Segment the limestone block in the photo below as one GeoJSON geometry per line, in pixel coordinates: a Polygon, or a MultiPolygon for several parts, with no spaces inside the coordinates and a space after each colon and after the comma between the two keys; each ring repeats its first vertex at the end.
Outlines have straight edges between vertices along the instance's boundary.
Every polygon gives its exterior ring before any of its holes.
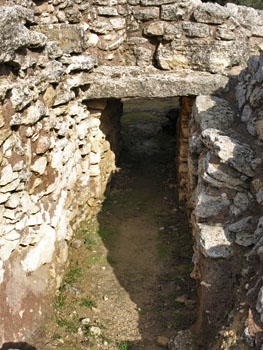
{"type": "Polygon", "coordinates": [[[96,153],[92,152],[91,151],[89,155],[90,163],[91,165],[98,164],[99,164],[100,160],[101,160],[101,156],[100,152],[96,153]]]}
{"type": "Polygon", "coordinates": [[[49,136],[45,135],[42,136],[41,135],[37,142],[36,150],[36,154],[44,154],[51,146],[51,141],[49,136]]]}
{"type": "Polygon", "coordinates": [[[33,215],[30,215],[27,221],[27,226],[32,226],[41,225],[45,222],[44,221],[42,213],[39,212],[33,215]]]}
{"type": "Polygon", "coordinates": [[[194,12],[194,17],[197,22],[212,24],[221,24],[225,22],[230,16],[229,12],[223,7],[217,4],[211,3],[203,3],[196,8],[194,12]]]}
{"type": "Polygon", "coordinates": [[[41,32],[46,35],[49,40],[58,42],[60,46],[64,53],[82,53],[88,47],[87,40],[84,29],[80,26],[76,24],[68,24],[63,23],[59,24],[46,24],[48,25],[43,24],[32,28],[41,32]]]}
{"type": "Polygon", "coordinates": [[[252,217],[250,216],[242,219],[232,224],[227,226],[227,230],[235,237],[234,240],[236,244],[247,247],[248,246],[252,245],[254,242],[254,236],[252,222],[252,217]]]}
{"type": "Polygon", "coordinates": [[[201,192],[199,188],[196,197],[196,202],[195,211],[194,209],[195,215],[199,218],[206,218],[219,214],[221,210],[229,207],[230,205],[230,201],[226,198],[223,196],[212,196],[207,194],[203,191],[202,190],[201,192]]]}
{"type": "Polygon", "coordinates": [[[39,175],[43,175],[45,172],[47,164],[47,158],[43,156],[41,157],[40,157],[32,164],[30,168],[32,172],[33,172],[39,175]]]}
{"type": "Polygon", "coordinates": [[[214,164],[210,162],[210,154],[208,153],[203,161],[201,158],[202,170],[202,177],[204,181],[210,184],[215,187],[220,188],[224,188],[224,187],[237,190],[238,189],[242,189],[246,187],[246,183],[243,181],[238,177],[234,177],[232,176],[227,173],[227,169],[222,169],[219,164],[214,164]]]}
{"type": "Polygon", "coordinates": [[[227,101],[221,98],[215,96],[207,95],[199,95],[196,99],[193,108],[193,113],[195,121],[200,125],[202,131],[208,128],[213,128],[221,130],[228,130],[232,125],[234,121],[234,113],[227,101]]]}
{"type": "Polygon", "coordinates": [[[71,56],[67,61],[68,66],[66,72],[69,73],[73,71],[80,70],[84,71],[88,71],[97,66],[97,59],[90,55],[80,55],[78,56],[71,56]]]}
{"type": "Polygon", "coordinates": [[[118,12],[116,8],[117,7],[109,7],[105,6],[107,7],[98,7],[97,12],[98,10],[98,15],[101,16],[110,17],[114,16],[118,16],[118,12]]]}
{"type": "Polygon", "coordinates": [[[13,221],[11,222],[15,222],[18,221],[20,217],[20,213],[17,212],[13,209],[8,209],[8,208],[4,210],[2,214],[3,218],[5,218],[11,220],[13,221]]]}
{"type": "Polygon", "coordinates": [[[12,252],[15,250],[19,243],[19,240],[10,241],[0,238],[0,258],[3,262],[4,261],[8,260],[12,252]]]}
{"type": "Polygon", "coordinates": [[[223,40],[228,40],[230,41],[235,39],[235,34],[231,29],[227,27],[228,26],[224,24],[219,26],[216,29],[216,39],[223,40]]]}
{"type": "Polygon", "coordinates": [[[164,34],[165,22],[159,21],[158,22],[154,22],[149,24],[149,25],[144,28],[144,34],[148,36],[163,36],[164,34]]]}
{"type": "Polygon", "coordinates": [[[170,21],[185,20],[189,19],[196,6],[200,4],[200,1],[189,0],[185,0],[171,4],[161,6],[161,19],[165,21],[170,21]]]}
{"type": "Polygon", "coordinates": [[[75,95],[70,86],[65,83],[60,83],[57,88],[56,91],[56,95],[53,104],[53,106],[58,106],[62,104],[65,104],[74,99],[75,95]]]}
{"type": "Polygon", "coordinates": [[[54,250],[55,252],[55,243],[56,237],[54,229],[48,225],[42,225],[39,233],[38,233],[41,239],[37,245],[33,247],[31,247],[26,256],[21,262],[24,271],[28,273],[37,270],[41,266],[52,261],[54,250]]]}
{"type": "Polygon", "coordinates": [[[54,103],[56,96],[56,91],[54,87],[50,85],[46,90],[43,96],[43,100],[46,106],[48,107],[52,107],[54,103]]]}
{"type": "Polygon", "coordinates": [[[90,26],[90,30],[98,34],[105,34],[110,33],[113,29],[112,25],[111,23],[107,21],[96,20],[92,22],[90,26]]]}
{"type": "Polygon", "coordinates": [[[0,173],[0,186],[4,186],[12,182],[18,178],[18,173],[13,171],[11,164],[6,165],[8,166],[3,167],[0,173]]]}
{"type": "Polygon", "coordinates": [[[253,113],[251,106],[248,104],[246,104],[243,109],[241,116],[241,120],[244,122],[247,122],[251,119],[252,115],[252,111],[253,113]]]}
{"type": "Polygon", "coordinates": [[[25,213],[31,214],[35,214],[40,211],[40,209],[36,204],[31,198],[28,193],[29,192],[23,192],[23,194],[20,200],[22,208],[22,211],[25,213]]]}
{"type": "Polygon", "coordinates": [[[228,136],[223,134],[215,129],[207,129],[202,132],[203,141],[206,146],[218,156],[223,163],[231,165],[235,169],[241,173],[249,176],[253,177],[254,173],[254,169],[252,169],[252,164],[255,159],[255,155],[252,149],[246,144],[242,144],[238,141],[228,136]]]}
{"type": "MultiPolygon", "coordinates": [[[[20,124],[25,125],[33,125],[39,121],[42,118],[48,115],[48,109],[45,105],[44,103],[39,100],[38,100],[35,105],[30,106],[25,112],[25,113],[21,115],[21,122],[20,124]]],[[[15,124],[18,125],[20,125],[19,124],[15,124]]]]}
{"type": "Polygon", "coordinates": [[[210,34],[210,29],[208,25],[200,23],[187,22],[183,22],[182,24],[182,28],[185,33],[187,37],[205,38],[209,36],[210,34]]]}
{"type": "Polygon", "coordinates": [[[64,68],[62,63],[55,60],[48,61],[45,67],[42,71],[41,74],[41,78],[43,79],[49,83],[58,83],[60,82],[62,77],[65,73],[65,68],[64,68]]]}
{"type": "Polygon", "coordinates": [[[163,69],[174,69],[187,68],[216,73],[217,72],[221,72],[228,68],[230,68],[235,65],[244,64],[248,56],[249,51],[247,43],[240,41],[229,42],[227,41],[215,41],[209,42],[192,39],[187,40],[175,40],[165,45],[163,44],[159,45],[156,55],[158,66],[163,69]]]}
{"type": "Polygon", "coordinates": [[[31,56],[29,51],[28,50],[28,55],[25,56],[17,54],[15,59],[13,61],[14,64],[21,67],[19,68],[22,70],[27,70],[27,69],[32,67],[33,69],[36,65],[37,67],[38,62],[37,58],[32,55],[31,56]]]}
{"type": "Polygon", "coordinates": [[[143,67],[146,65],[150,65],[152,61],[154,53],[153,51],[142,46],[136,46],[134,49],[134,54],[136,58],[136,65],[142,67],[143,67]]]}
{"type": "Polygon", "coordinates": [[[253,28],[253,25],[262,25],[263,23],[263,16],[261,15],[261,11],[258,11],[252,7],[238,6],[231,3],[228,3],[225,7],[227,11],[238,23],[244,27],[249,29],[253,28]]]}
{"type": "Polygon", "coordinates": [[[6,202],[5,205],[6,208],[14,209],[17,208],[20,204],[20,195],[17,193],[13,193],[13,195],[12,193],[6,202]]]}
{"type": "Polygon", "coordinates": [[[32,48],[42,48],[46,45],[47,39],[46,35],[43,35],[45,34],[34,31],[30,31],[29,34],[29,44],[28,42],[27,47],[32,48]]]}
{"type": "Polygon", "coordinates": [[[197,226],[198,234],[196,235],[197,243],[201,250],[204,256],[211,258],[228,258],[231,254],[232,246],[232,240],[228,232],[223,225],[219,224],[203,224],[199,223],[195,226],[197,226]]]}
{"type": "Polygon", "coordinates": [[[233,199],[233,203],[238,209],[239,207],[240,213],[245,212],[253,203],[253,196],[248,192],[237,192],[237,193],[233,199]]]}
{"type": "Polygon", "coordinates": [[[10,6],[0,7],[0,16],[1,20],[0,27],[0,63],[6,62],[10,61],[15,58],[15,54],[16,50],[22,47],[27,47],[29,44],[31,39],[30,36],[30,31],[22,24],[27,21],[34,22],[34,13],[32,10],[21,7],[21,6],[14,5],[10,6]]]}
{"type": "Polygon", "coordinates": [[[87,143],[86,143],[82,145],[81,146],[79,151],[81,155],[81,156],[85,156],[89,154],[91,150],[91,145],[87,143]]]}
{"type": "MultiPolygon", "coordinates": [[[[83,94],[86,99],[110,98],[135,97],[157,97],[180,96],[184,96],[204,94],[211,94],[225,86],[228,82],[228,78],[218,74],[203,73],[191,71],[162,72],[154,68],[128,67],[100,66],[89,74],[89,79],[90,87],[83,94]]],[[[78,77],[75,81],[75,84],[83,83],[87,78],[78,77]]]]}
{"type": "Polygon", "coordinates": [[[90,165],[90,175],[91,177],[95,177],[99,175],[100,175],[100,168],[98,164],[92,164],[94,165],[90,165]]]}
{"type": "Polygon", "coordinates": [[[110,20],[110,24],[111,24],[113,29],[118,30],[125,29],[126,27],[126,22],[124,18],[111,18],[110,20]]]}
{"type": "Polygon", "coordinates": [[[59,45],[57,41],[53,41],[51,40],[47,42],[45,49],[47,53],[49,58],[51,59],[55,59],[61,57],[63,55],[63,51],[59,45]]]}
{"type": "Polygon", "coordinates": [[[11,90],[13,86],[13,84],[6,76],[5,78],[1,77],[0,78],[0,99],[3,100],[5,98],[7,91],[11,90]]]}
{"type": "Polygon", "coordinates": [[[80,140],[81,140],[85,139],[88,135],[89,126],[89,122],[88,122],[85,120],[81,121],[76,127],[77,135],[80,140]]]}
{"type": "Polygon", "coordinates": [[[2,204],[6,202],[10,196],[11,194],[8,192],[4,193],[0,193],[0,204],[2,204]]]}
{"type": "Polygon", "coordinates": [[[160,18],[159,17],[159,8],[157,7],[151,7],[143,9],[143,8],[139,10],[135,10],[133,11],[134,17],[138,20],[143,21],[147,21],[160,18]]]}
{"type": "Polygon", "coordinates": [[[120,47],[120,45],[124,42],[125,38],[125,36],[123,35],[119,35],[115,33],[112,35],[108,34],[106,38],[106,35],[100,38],[100,40],[98,44],[99,49],[106,51],[115,50],[120,47]]]}
{"type": "Polygon", "coordinates": [[[23,83],[18,86],[14,87],[11,91],[11,102],[16,112],[21,110],[31,103],[34,97],[34,92],[27,86],[30,84],[26,83],[23,83]]]}
{"type": "Polygon", "coordinates": [[[65,12],[66,20],[70,23],[79,23],[81,19],[82,15],[81,17],[81,12],[76,8],[68,8],[65,12]]]}
{"type": "Polygon", "coordinates": [[[4,235],[4,238],[9,241],[13,241],[17,240],[22,236],[19,233],[14,230],[11,231],[4,235]]]}

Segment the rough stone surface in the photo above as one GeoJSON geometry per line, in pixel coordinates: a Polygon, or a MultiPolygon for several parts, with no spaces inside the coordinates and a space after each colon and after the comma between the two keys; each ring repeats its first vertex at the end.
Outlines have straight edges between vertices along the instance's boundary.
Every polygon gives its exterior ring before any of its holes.
{"type": "Polygon", "coordinates": [[[141,69],[137,67],[126,67],[116,69],[113,67],[99,67],[87,77],[81,75],[78,84],[91,84],[90,88],[85,91],[86,98],[106,98],[110,96],[118,98],[125,97],[159,97],[178,96],[197,95],[205,91],[216,91],[225,87],[227,83],[227,79],[221,75],[201,74],[197,72],[189,71],[169,72],[165,73],[153,68],[149,69],[141,69]]]}

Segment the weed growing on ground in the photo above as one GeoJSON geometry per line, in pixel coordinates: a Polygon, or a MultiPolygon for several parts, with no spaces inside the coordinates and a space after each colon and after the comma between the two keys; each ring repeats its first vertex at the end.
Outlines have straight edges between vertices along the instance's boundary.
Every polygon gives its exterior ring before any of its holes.
{"type": "Polygon", "coordinates": [[[68,320],[64,318],[60,318],[62,319],[57,320],[57,324],[61,327],[65,327],[65,328],[67,332],[76,333],[78,332],[78,325],[77,325],[72,321],[68,320]]]}
{"type": "Polygon", "coordinates": [[[128,343],[126,342],[119,342],[117,345],[119,350],[130,350],[131,349],[128,343]]]}
{"type": "Polygon", "coordinates": [[[83,298],[81,302],[81,306],[84,306],[88,308],[92,308],[92,307],[96,308],[97,306],[97,304],[92,300],[88,298],[83,298]]]}
{"type": "Polygon", "coordinates": [[[93,248],[91,247],[97,244],[96,240],[92,237],[89,236],[84,239],[84,244],[88,246],[88,249],[92,250],[91,249],[93,248]]]}
{"type": "Polygon", "coordinates": [[[66,295],[60,294],[59,295],[55,297],[55,305],[54,305],[56,309],[63,308],[66,304],[66,295]]]}
{"type": "Polygon", "coordinates": [[[80,267],[72,267],[67,274],[64,279],[65,283],[69,284],[73,284],[77,282],[82,275],[82,271],[80,267]]]}

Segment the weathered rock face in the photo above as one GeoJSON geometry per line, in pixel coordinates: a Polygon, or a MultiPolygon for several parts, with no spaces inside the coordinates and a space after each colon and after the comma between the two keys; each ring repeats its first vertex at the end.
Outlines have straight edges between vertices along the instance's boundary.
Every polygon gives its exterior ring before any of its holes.
{"type": "MultiPolygon", "coordinates": [[[[0,254],[0,342],[30,339],[37,333],[39,323],[48,309],[48,298],[59,285],[67,262],[68,242],[81,219],[97,214],[109,176],[115,169],[115,158],[118,152],[119,121],[122,111],[120,99],[124,97],[155,97],[182,96],[178,158],[180,199],[187,200],[192,212],[192,221],[195,240],[195,278],[199,279],[201,292],[200,324],[210,330],[209,322],[216,323],[223,319],[223,308],[215,305],[215,297],[228,307],[233,300],[226,301],[219,281],[225,281],[224,289],[233,294],[233,275],[240,273],[241,263],[240,254],[249,253],[251,268],[261,261],[262,249],[261,235],[263,194],[262,163],[263,127],[261,105],[262,95],[262,56],[251,59],[247,69],[241,73],[237,91],[238,106],[231,105],[222,94],[227,88],[229,73],[241,71],[248,57],[262,49],[263,35],[262,28],[263,12],[230,4],[224,7],[203,3],[199,0],[111,0],[75,1],[53,0],[47,1],[1,0],[0,5],[0,102],[0,211],[1,215],[0,254]],[[204,310],[214,309],[215,317],[207,316],[204,310]]],[[[249,288],[248,298],[254,313],[262,319],[262,294],[260,282],[254,280],[249,288]]]]}

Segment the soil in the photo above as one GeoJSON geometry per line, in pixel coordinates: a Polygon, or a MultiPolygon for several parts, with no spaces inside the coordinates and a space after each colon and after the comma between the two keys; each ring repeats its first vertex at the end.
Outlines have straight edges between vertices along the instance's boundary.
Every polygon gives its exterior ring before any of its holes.
{"type": "Polygon", "coordinates": [[[123,122],[123,145],[119,165],[119,170],[113,177],[106,194],[104,203],[98,216],[90,221],[83,222],[71,243],[69,268],[58,294],[55,299],[54,314],[46,326],[44,339],[38,349],[83,349],[156,350],[167,346],[168,339],[174,337],[178,331],[189,328],[195,321],[197,305],[195,282],[189,277],[192,269],[192,239],[186,212],[177,202],[176,170],[175,165],[176,140],[174,136],[163,134],[161,126],[163,113],[174,101],[163,101],[154,107],[152,101],[148,102],[138,101],[134,109],[134,103],[126,102],[126,118],[123,122]],[[136,109],[143,110],[144,118],[138,122],[138,113],[136,109]],[[153,107],[157,111],[154,117],[153,107]],[[132,114],[136,116],[136,121],[132,118],[132,114]],[[147,120],[147,111],[150,116],[147,120]]]}

